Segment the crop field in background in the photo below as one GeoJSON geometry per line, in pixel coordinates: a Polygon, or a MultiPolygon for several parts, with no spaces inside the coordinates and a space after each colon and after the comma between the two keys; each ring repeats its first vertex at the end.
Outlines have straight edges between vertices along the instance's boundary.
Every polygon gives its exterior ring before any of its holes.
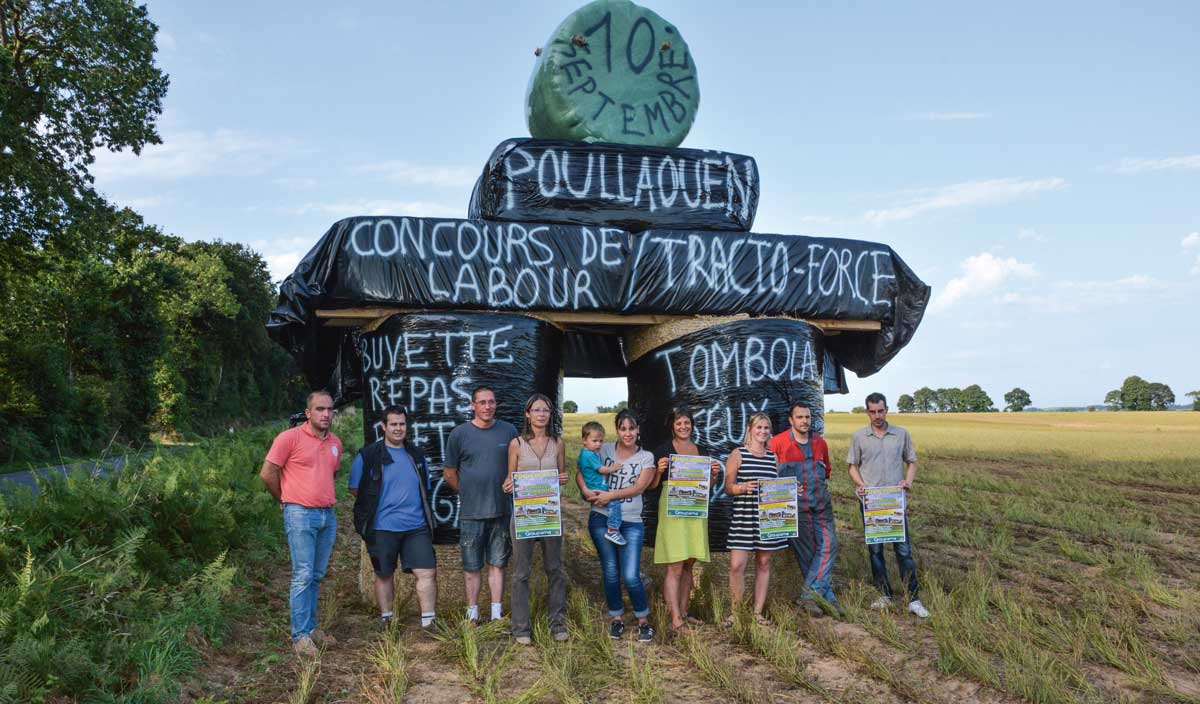
{"type": "MultiPolygon", "coordinates": [[[[274,573],[255,579],[263,588],[254,613],[242,620],[185,691],[192,702],[342,702],[746,702],[1200,702],[1200,413],[1126,413],[893,415],[890,420],[911,430],[921,460],[911,503],[912,533],[930,620],[921,623],[901,609],[874,613],[867,606],[874,597],[856,503],[843,464],[851,432],[867,423],[864,415],[829,414],[826,431],[835,467],[832,482],[841,546],[834,583],[847,616],[814,620],[791,605],[801,586],[791,555],[776,555],[768,612],[773,625],[760,626],[736,608],[737,624],[729,631],[713,625],[730,612],[726,583],[729,556],[719,553],[701,571],[691,610],[709,623],[687,638],[667,638],[661,572],[647,548],[642,563],[652,582],[651,607],[661,637],[651,646],[607,639],[597,563],[585,530],[586,506],[567,500],[565,549],[570,588],[571,642],[559,645],[549,638],[539,557],[534,566],[535,642],[531,648],[514,645],[500,622],[474,630],[457,623],[464,605],[457,547],[439,546],[439,614],[449,622],[438,641],[418,635],[412,580],[398,576],[398,609],[405,627],[387,635],[372,630],[377,610],[358,598],[359,541],[349,526],[349,499],[343,499],[341,533],[322,598],[322,622],[339,640],[317,662],[304,664],[290,657],[286,642],[286,552],[274,573]]],[[[574,414],[564,418],[570,458],[577,454],[582,423],[595,418],[611,429],[612,415],[574,414]]]]}

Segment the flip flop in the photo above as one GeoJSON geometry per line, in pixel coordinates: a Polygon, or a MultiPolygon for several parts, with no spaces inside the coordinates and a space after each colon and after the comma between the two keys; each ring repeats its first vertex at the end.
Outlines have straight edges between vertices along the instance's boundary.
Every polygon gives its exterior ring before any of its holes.
{"type": "Polygon", "coordinates": [[[686,617],[686,622],[691,625],[696,626],[700,626],[704,625],[704,621],[689,614],[686,617]]]}
{"type": "Polygon", "coordinates": [[[756,614],[755,619],[756,623],[761,626],[771,626],[771,621],[764,616],[760,614],[756,614]]]}
{"type": "Polygon", "coordinates": [[[725,629],[731,629],[734,625],[734,616],[731,614],[721,621],[721,627],[725,629]]]}

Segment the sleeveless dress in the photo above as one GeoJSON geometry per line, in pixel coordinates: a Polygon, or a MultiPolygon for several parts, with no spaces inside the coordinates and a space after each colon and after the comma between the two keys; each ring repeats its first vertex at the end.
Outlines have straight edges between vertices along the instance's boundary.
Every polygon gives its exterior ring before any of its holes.
{"type": "MultiPolygon", "coordinates": [[[[675,517],[667,517],[667,494],[665,487],[667,479],[664,473],[660,494],[654,553],[654,564],[668,564],[694,559],[704,563],[710,560],[707,519],[675,517]]],[[[676,453],[672,441],[668,441],[654,452],[655,459],[676,453]]]]}
{"type": "MultiPolygon", "coordinates": [[[[757,492],[732,496],[732,514],[726,546],[731,550],[760,551],[770,551],[781,550],[787,546],[786,539],[780,539],[764,541],[759,538],[759,513],[757,492]]],[[[736,479],[738,483],[748,482],[754,480],[773,479],[778,476],[775,454],[768,449],[764,457],[755,457],[746,446],[738,447],[741,457],[741,464],[738,470],[736,479]]]]}

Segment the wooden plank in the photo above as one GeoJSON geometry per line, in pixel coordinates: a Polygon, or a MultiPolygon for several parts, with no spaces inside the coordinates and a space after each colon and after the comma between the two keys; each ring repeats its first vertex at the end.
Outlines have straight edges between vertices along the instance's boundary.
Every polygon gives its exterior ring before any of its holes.
{"type": "MultiPolygon", "coordinates": [[[[624,315],[604,312],[584,311],[530,311],[545,319],[560,325],[584,324],[626,326],[641,326],[661,324],[677,320],[697,318],[702,316],[684,315],[638,314],[624,315]]],[[[401,308],[378,307],[323,309],[316,311],[316,317],[323,320],[327,327],[356,327],[363,326],[376,327],[381,320],[395,314],[422,312],[444,312],[401,308]]],[[[864,320],[841,320],[796,318],[827,332],[854,331],[878,331],[882,327],[880,321],[864,320]]]]}

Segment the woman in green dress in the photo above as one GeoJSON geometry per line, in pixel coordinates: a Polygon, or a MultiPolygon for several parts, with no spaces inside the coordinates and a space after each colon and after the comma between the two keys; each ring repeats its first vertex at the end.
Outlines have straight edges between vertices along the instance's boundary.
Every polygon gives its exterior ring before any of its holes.
{"type": "MultiPolygon", "coordinates": [[[[698,561],[709,562],[708,523],[706,518],[668,517],[667,512],[667,498],[665,489],[660,493],[655,549],[655,564],[666,564],[666,574],[663,587],[664,597],[671,619],[671,629],[677,633],[686,631],[689,624],[699,625],[702,621],[688,615],[688,605],[693,584],[693,565],[698,561]]],[[[684,408],[674,408],[671,413],[668,422],[672,437],[654,451],[657,474],[651,489],[666,480],[670,455],[701,455],[700,449],[692,440],[693,426],[692,414],[684,408]]],[[[714,478],[722,467],[717,461],[711,460],[711,469],[714,478]]]]}

